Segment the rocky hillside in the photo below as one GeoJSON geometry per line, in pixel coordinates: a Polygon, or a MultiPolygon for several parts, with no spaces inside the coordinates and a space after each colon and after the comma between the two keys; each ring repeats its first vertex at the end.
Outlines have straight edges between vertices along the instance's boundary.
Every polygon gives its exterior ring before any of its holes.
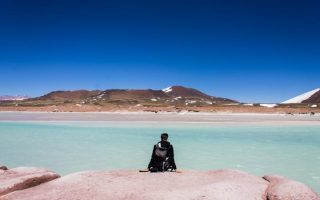
{"type": "Polygon", "coordinates": [[[43,96],[32,99],[29,100],[54,100],[58,101],[75,100],[80,100],[96,96],[102,92],[98,90],[94,91],[82,90],[77,90],[75,91],[57,91],[51,92],[43,96]]]}

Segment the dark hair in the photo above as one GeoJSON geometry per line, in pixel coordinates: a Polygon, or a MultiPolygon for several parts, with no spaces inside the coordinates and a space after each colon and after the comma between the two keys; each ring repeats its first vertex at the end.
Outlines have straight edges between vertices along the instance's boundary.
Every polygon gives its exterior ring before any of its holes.
{"type": "Polygon", "coordinates": [[[168,134],[166,133],[162,133],[161,136],[161,140],[167,139],[168,138],[168,134]]]}

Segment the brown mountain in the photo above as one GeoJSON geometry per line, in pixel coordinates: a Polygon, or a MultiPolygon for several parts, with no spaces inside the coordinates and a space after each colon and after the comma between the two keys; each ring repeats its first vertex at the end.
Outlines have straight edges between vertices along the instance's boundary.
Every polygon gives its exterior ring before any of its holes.
{"type": "Polygon", "coordinates": [[[26,104],[45,105],[54,105],[68,103],[84,104],[106,105],[137,105],[139,104],[147,106],[198,106],[218,104],[225,104],[237,102],[236,101],[224,98],[215,97],[205,94],[198,90],[181,86],[174,86],[161,90],[156,90],[148,89],[144,90],[122,89],[97,90],[92,91],[86,90],[64,91],[57,91],[51,92],[43,96],[26,100],[26,104]]]}
{"type": "Polygon", "coordinates": [[[165,93],[160,90],[153,90],[149,89],[145,90],[124,90],[115,89],[111,90],[107,90],[98,95],[100,98],[103,97],[109,99],[129,99],[140,100],[144,99],[163,98],[168,98],[168,97],[165,93]]]}
{"type": "Polygon", "coordinates": [[[181,86],[172,86],[161,90],[164,92],[169,96],[173,98],[177,98],[194,99],[199,99],[207,101],[212,101],[215,103],[222,103],[220,104],[227,103],[233,103],[238,102],[233,100],[225,98],[211,96],[204,93],[198,90],[181,86]]]}
{"type": "Polygon", "coordinates": [[[76,90],[74,91],[57,91],[51,92],[43,96],[32,99],[33,100],[54,100],[58,101],[71,100],[80,100],[91,97],[95,96],[101,93],[101,91],[97,90],[92,91],[86,90],[76,90]]]}
{"type": "Polygon", "coordinates": [[[191,88],[189,88],[181,86],[172,86],[167,88],[166,88],[161,91],[165,92],[168,96],[172,97],[176,97],[191,98],[212,98],[209,95],[205,94],[198,90],[191,88]]]}

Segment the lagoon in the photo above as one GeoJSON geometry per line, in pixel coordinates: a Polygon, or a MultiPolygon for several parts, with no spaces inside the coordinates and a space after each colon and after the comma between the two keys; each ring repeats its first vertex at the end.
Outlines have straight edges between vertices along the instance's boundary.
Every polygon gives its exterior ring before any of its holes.
{"type": "Polygon", "coordinates": [[[293,125],[251,124],[219,124],[204,122],[173,122],[137,121],[133,122],[107,121],[0,121],[0,128],[0,163],[4,164],[11,168],[21,166],[34,166],[47,168],[64,175],[79,171],[88,170],[142,169],[146,167],[149,161],[153,145],[158,141],[161,132],[168,132],[170,140],[174,146],[176,163],[179,169],[205,170],[228,168],[237,169],[261,176],[268,174],[279,174],[302,182],[310,186],[320,193],[320,125],[293,125]]]}

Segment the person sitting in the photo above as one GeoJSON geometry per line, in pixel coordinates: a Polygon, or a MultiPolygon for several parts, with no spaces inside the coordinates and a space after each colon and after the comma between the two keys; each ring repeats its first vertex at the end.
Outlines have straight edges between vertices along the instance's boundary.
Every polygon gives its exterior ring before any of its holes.
{"type": "Polygon", "coordinates": [[[173,147],[168,140],[168,134],[166,133],[162,133],[161,136],[161,141],[154,145],[154,146],[150,162],[148,166],[148,170],[151,172],[162,172],[170,170],[171,171],[176,171],[176,165],[174,159],[174,151],[173,147]]]}

